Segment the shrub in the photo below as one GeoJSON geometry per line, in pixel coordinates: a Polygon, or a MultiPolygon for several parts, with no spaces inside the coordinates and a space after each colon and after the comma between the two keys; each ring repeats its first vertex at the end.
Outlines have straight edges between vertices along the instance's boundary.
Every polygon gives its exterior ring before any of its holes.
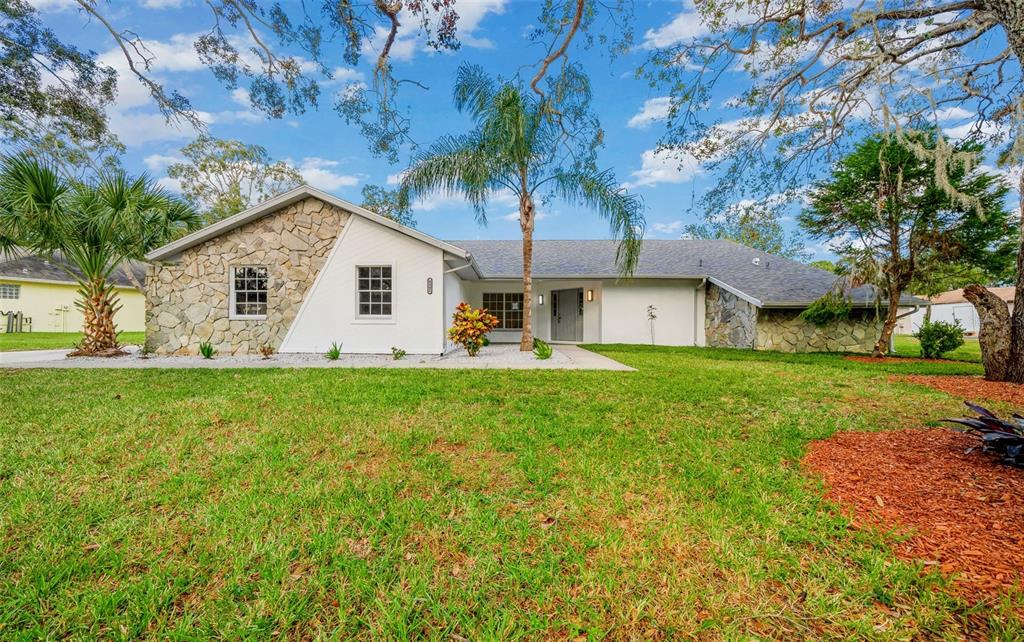
{"type": "Polygon", "coordinates": [[[987,409],[965,401],[966,406],[979,416],[953,419],[943,419],[942,421],[964,425],[967,429],[961,431],[978,438],[983,452],[998,455],[1003,463],[1024,468],[1024,416],[1017,414],[1008,419],[1001,419],[987,409]]]}
{"type": "Polygon", "coordinates": [[[274,347],[268,343],[260,345],[258,349],[263,359],[269,359],[275,352],[274,347]]]}
{"type": "Polygon", "coordinates": [[[404,349],[399,348],[395,347],[391,347],[391,350],[394,360],[399,360],[405,357],[407,353],[404,349]]]}
{"type": "Polygon", "coordinates": [[[538,359],[545,360],[550,358],[553,353],[552,347],[546,342],[535,337],[533,340],[533,352],[538,359]]]}
{"type": "Polygon", "coordinates": [[[217,352],[210,342],[202,342],[199,347],[199,351],[204,359],[212,359],[217,352]]]}
{"type": "Polygon", "coordinates": [[[819,327],[824,326],[839,320],[848,319],[852,310],[852,305],[848,297],[839,292],[831,291],[813,302],[800,314],[800,318],[808,321],[819,327]]]}
{"type": "Polygon", "coordinates": [[[464,347],[471,357],[475,357],[483,345],[487,334],[499,324],[499,319],[482,308],[475,308],[462,301],[456,308],[453,318],[453,323],[448,332],[449,338],[455,343],[464,347]]]}
{"type": "Polygon", "coordinates": [[[339,360],[341,353],[341,345],[333,341],[325,356],[329,360],[339,360]]]}
{"type": "Polygon", "coordinates": [[[940,358],[945,354],[960,347],[964,344],[964,330],[958,321],[954,323],[925,320],[917,332],[913,336],[919,339],[922,358],[940,358]]]}

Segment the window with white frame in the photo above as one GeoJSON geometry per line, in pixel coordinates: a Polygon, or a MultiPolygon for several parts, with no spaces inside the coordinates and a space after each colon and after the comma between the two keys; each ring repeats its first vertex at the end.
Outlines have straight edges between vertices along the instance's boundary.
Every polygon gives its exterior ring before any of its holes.
{"type": "Polygon", "coordinates": [[[393,309],[392,295],[393,291],[393,275],[392,266],[358,266],[357,271],[358,315],[362,317],[392,317],[393,309]]]}
{"type": "Polygon", "coordinates": [[[240,266],[232,268],[232,294],[231,299],[232,305],[231,314],[232,318],[244,318],[261,319],[266,317],[267,313],[268,289],[268,268],[263,266],[240,266]]]}
{"type": "Polygon", "coordinates": [[[0,284],[0,299],[16,300],[20,298],[20,284],[0,284]]]}
{"type": "Polygon", "coordinates": [[[483,293],[483,307],[499,319],[498,329],[523,329],[523,292],[505,292],[503,293],[483,293]]]}

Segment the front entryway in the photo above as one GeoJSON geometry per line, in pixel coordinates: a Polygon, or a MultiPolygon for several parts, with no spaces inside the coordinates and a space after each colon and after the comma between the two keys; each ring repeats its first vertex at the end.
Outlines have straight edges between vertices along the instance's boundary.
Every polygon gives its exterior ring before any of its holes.
{"type": "Polygon", "coordinates": [[[551,292],[552,303],[551,308],[551,337],[553,341],[578,342],[583,341],[583,319],[584,297],[582,288],[555,290],[551,292]]]}

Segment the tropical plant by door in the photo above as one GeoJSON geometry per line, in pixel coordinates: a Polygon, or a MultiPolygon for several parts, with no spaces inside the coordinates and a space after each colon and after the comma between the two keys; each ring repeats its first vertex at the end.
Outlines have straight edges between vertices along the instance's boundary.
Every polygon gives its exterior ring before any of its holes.
{"type": "Polygon", "coordinates": [[[597,170],[594,154],[602,135],[587,107],[590,95],[589,81],[580,74],[568,73],[553,81],[553,89],[541,97],[529,92],[518,82],[497,82],[476,65],[461,66],[453,94],[457,109],[472,116],[476,126],[464,136],[445,136],[416,158],[403,177],[402,188],[412,198],[434,191],[463,195],[474,208],[478,222],[485,225],[487,198],[505,189],[517,198],[522,239],[523,324],[520,350],[532,351],[532,250],[538,202],[552,195],[568,203],[593,209],[610,223],[612,236],[621,241],[617,258],[621,273],[631,275],[637,264],[644,224],[641,199],[624,191],[610,170],[597,170]]]}

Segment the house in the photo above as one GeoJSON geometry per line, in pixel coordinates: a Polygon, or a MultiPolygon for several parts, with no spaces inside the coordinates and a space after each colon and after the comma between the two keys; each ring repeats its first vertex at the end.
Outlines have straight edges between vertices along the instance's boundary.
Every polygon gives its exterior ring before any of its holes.
{"type": "MultiPolygon", "coordinates": [[[[0,259],[0,332],[7,331],[7,313],[20,313],[25,321],[21,331],[44,332],[77,332],[83,327],[83,314],[75,304],[79,299],[77,283],[72,275],[80,273],[58,255],[51,258],[26,254],[0,259]]],[[[145,329],[145,296],[134,285],[126,273],[127,268],[118,268],[111,277],[122,306],[115,319],[118,329],[124,331],[141,331],[145,329]]],[[[136,265],[133,275],[140,285],[146,276],[144,266],[136,265]]]]}
{"type": "MultiPolygon", "coordinates": [[[[962,289],[956,289],[939,294],[929,300],[930,309],[930,320],[935,321],[942,321],[950,323],[959,322],[964,329],[966,334],[976,335],[980,329],[980,323],[978,315],[974,307],[964,296],[962,289]]],[[[926,309],[920,309],[902,320],[896,331],[902,334],[912,334],[918,331],[928,313],[926,309]]],[[[1008,304],[1009,310],[1012,314],[1014,302],[1015,287],[990,287],[989,290],[1008,304]]]]}
{"type": "MultiPolygon", "coordinates": [[[[487,308],[501,320],[492,341],[518,342],[522,325],[521,246],[518,241],[441,241],[316,189],[303,185],[151,252],[147,281],[147,348],[157,353],[192,354],[207,340],[224,353],[253,352],[267,344],[282,352],[323,352],[335,341],[351,353],[387,353],[393,345],[414,354],[439,354],[451,348],[445,336],[453,310],[460,301],[487,308]]],[[[620,280],[615,261],[617,243],[610,241],[535,241],[533,265],[534,334],[553,342],[632,343],[684,346],[724,346],[795,351],[834,350],[869,352],[880,330],[873,291],[862,288],[851,292],[856,308],[850,319],[821,329],[800,319],[800,312],[834,285],[833,274],[727,241],[711,240],[645,240],[634,277],[620,280]]]]}

